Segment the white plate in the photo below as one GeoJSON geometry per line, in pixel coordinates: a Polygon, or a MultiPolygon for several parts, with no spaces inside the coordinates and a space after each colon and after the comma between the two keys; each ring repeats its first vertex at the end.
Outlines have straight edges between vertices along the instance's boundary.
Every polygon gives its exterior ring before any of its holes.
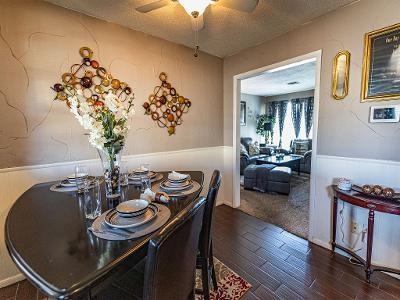
{"type": "Polygon", "coordinates": [[[162,185],[166,187],[177,188],[182,187],[180,188],[188,187],[192,182],[188,180],[187,180],[183,182],[175,183],[177,182],[171,182],[168,180],[162,182],[162,185]]]}
{"type": "Polygon", "coordinates": [[[124,217],[118,214],[118,213],[115,209],[111,210],[106,214],[105,219],[105,223],[111,227],[120,228],[130,228],[139,226],[151,221],[156,217],[159,211],[158,207],[154,204],[150,203],[147,210],[144,214],[130,218],[124,217]]]}
{"type": "Polygon", "coordinates": [[[177,186],[171,187],[173,186],[166,186],[162,184],[164,183],[161,183],[160,186],[161,189],[165,191],[181,191],[192,188],[193,186],[193,185],[191,182],[189,185],[183,186],[177,186]]]}
{"type": "Polygon", "coordinates": [[[120,203],[116,208],[117,212],[123,214],[135,214],[148,208],[149,202],[145,200],[141,199],[132,199],[134,200],[130,200],[120,203]]]}
{"type": "Polygon", "coordinates": [[[190,175],[189,174],[173,173],[169,173],[168,176],[168,180],[170,180],[172,182],[181,182],[189,179],[190,177],[190,175]]]}
{"type": "Polygon", "coordinates": [[[147,172],[149,173],[143,174],[129,173],[128,177],[129,177],[130,180],[137,181],[141,180],[141,177],[144,175],[146,175],[150,177],[150,179],[151,179],[157,176],[157,173],[156,173],[152,171],[147,172]]]}

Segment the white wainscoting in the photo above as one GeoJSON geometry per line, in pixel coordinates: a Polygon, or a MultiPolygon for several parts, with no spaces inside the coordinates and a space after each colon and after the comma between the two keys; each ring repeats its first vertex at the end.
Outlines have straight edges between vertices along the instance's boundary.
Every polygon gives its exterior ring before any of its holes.
{"type": "MultiPolygon", "coordinates": [[[[4,224],[8,211],[17,198],[25,191],[33,185],[42,182],[55,180],[63,178],[74,171],[74,167],[79,162],[67,162],[5,169],[0,169],[0,288],[11,284],[22,279],[23,277],[16,268],[9,256],[4,243],[4,224]]],[[[224,203],[226,198],[225,191],[224,158],[225,146],[218,147],[200,148],[138,155],[124,156],[122,160],[126,160],[129,168],[133,168],[143,162],[150,163],[153,169],[158,170],[202,170],[205,174],[205,185],[203,191],[204,195],[208,187],[209,180],[214,169],[218,169],[222,172],[223,178],[217,202],[219,204],[224,203]]],[[[93,174],[101,174],[101,167],[99,159],[79,161],[89,166],[93,174]]]]}
{"type": "MultiPolygon", "coordinates": [[[[311,241],[324,247],[329,247],[329,243],[331,239],[332,199],[329,188],[335,178],[344,177],[352,179],[354,183],[364,184],[369,183],[379,184],[387,186],[400,187],[400,162],[380,160],[364,159],[317,155],[316,170],[316,188],[315,213],[313,225],[311,241]]],[[[392,215],[380,213],[375,213],[374,244],[372,259],[373,263],[386,266],[400,268],[400,217],[392,215]]],[[[343,217],[344,215],[343,229],[344,239],[340,231],[340,225],[341,219],[339,215],[338,219],[337,242],[343,244],[342,240],[348,245],[354,245],[356,239],[352,233],[350,226],[353,220],[366,228],[367,223],[368,211],[364,209],[345,204],[341,200],[338,205],[338,211],[344,206],[343,217]]],[[[356,249],[361,249],[358,253],[365,258],[366,244],[360,241],[355,246],[356,249]]]]}

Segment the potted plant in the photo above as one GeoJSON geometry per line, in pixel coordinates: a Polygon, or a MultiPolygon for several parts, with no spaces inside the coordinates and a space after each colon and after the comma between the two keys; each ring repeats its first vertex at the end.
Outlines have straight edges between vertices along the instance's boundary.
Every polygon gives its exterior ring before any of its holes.
{"type": "Polygon", "coordinates": [[[257,117],[257,124],[256,133],[265,137],[265,140],[266,144],[272,143],[273,137],[273,129],[275,122],[275,117],[271,116],[267,114],[262,114],[257,117]]]}

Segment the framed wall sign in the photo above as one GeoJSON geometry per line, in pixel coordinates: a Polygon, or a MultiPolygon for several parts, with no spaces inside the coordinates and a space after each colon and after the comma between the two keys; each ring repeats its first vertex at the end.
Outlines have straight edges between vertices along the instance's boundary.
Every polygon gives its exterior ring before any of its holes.
{"type": "Polygon", "coordinates": [[[246,126],[246,113],[247,115],[246,108],[246,103],[245,101],[241,101],[240,104],[240,125],[242,126],[246,126]]]}
{"type": "Polygon", "coordinates": [[[400,23],[385,28],[368,33],[365,36],[364,60],[363,67],[362,90],[361,101],[378,101],[385,100],[400,99],[400,23]]]}
{"type": "Polygon", "coordinates": [[[371,106],[370,113],[370,122],[373,123],[392,123],[399,122],[400,118],[400,105],[387,105],[385,106],[371,106]]]}

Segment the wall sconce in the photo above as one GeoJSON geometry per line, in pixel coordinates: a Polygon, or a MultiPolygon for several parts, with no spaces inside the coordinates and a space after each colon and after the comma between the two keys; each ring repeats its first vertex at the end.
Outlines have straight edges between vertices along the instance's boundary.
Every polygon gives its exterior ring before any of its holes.
{"type": "Polygon", "coordinates": [[[349,79],[350,57],[350,53],[347,51],[340,51],[335,57],[333,63],[333,73],[332,90],[332,94],[333,98],[337,100],[341,100],[345,98],[348,94],[349,84],[349,79]]]}

